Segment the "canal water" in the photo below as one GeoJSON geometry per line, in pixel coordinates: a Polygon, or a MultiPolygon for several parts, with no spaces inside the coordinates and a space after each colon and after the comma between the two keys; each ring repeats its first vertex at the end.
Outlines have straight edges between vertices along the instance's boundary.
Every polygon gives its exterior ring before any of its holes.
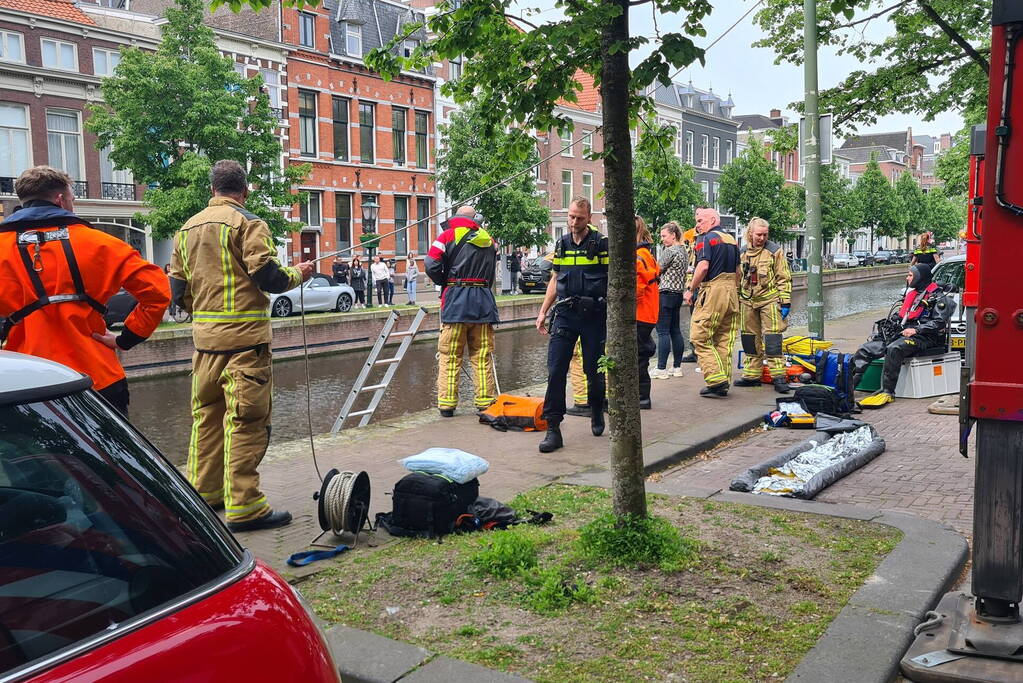
{"type": "MultiPolygon", "coordinates": [[[[131,419],[176,465],[185,461],[191,421],[189,410],[190,375],[131,380],[131,419]]],[[[375,415],[374,420],[391,418],[434,407],[436,394],[436,342],[431,339],[413,345],[400,366],[375,415]]],[[[310,358],[313,430],[316,434],[328,432],[366,357],[366,349],[310,358]]],[[[495,356],[501,389],[506,392],[543,382],[546,377],[546,339],[530,327],[501,331],[497,335],[495,356]]],[[[272,443],[299,439],[308,436],[306,411],[305,370],[301,359],[287,359],[274,363],[273,431],[272,443]]],[[[888,306],[902,292],[901,277],[877,281],[847,284],[825,290],[826,320],[888,306]]],[[[805,292],[795,292],[790,322],[794,326],[806,325],[805,292]]],[[[461,378],[461,396],[471,398],[471,384],[464,372],[461,378]]]]}

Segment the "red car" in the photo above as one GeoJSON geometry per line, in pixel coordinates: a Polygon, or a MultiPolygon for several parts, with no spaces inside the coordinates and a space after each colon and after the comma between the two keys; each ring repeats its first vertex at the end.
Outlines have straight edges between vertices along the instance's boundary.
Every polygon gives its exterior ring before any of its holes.
{"type": "Polygon", "coordinates": [[[110,683],[149,681],[269,681],[338,682],[337,670],[323,637],[296,590],[239,545],[208,506],[157,450],[90,388],[90,380],[59,364],[0,350],[0,682],[104,681],[110,683]]]}

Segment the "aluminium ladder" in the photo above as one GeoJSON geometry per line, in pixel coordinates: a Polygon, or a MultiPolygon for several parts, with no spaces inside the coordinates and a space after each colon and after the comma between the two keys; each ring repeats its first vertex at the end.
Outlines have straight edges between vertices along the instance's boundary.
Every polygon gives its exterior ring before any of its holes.
{"type": "Polygon", "coordinates": [[[358,426],[364,426],[368,424],[395,374],[398,366],[406,353],[427,314],[426,308],[420,307],[408,329],[403,331],[395,332],[394,327],[400,317],[397,311],[392,310],[389,315],[339,414],[333,425],[331,432],[335,434],[344,428],[344,422],[350,418],[360,417],[358,426]],[[394,338],[400,338],[401,342],[393,356],[381,359],[379,357],[386,344],[394,338]],[[374,369],[380,366],[386,367],[384,374],[377,384],[366,385],[367,380],[374,369]],[[353,411],[354,406],[359,397],[365,393],[371,393],[369,404],[365,409],[353,411]]]}

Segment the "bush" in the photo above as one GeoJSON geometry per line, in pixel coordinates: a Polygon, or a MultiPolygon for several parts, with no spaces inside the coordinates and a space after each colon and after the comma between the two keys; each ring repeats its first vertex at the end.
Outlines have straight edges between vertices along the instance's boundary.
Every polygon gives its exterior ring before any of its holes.
{"type": "Polygon", "coordinates": [[[525,582],[528,588],[524,596],[526,606],[541,614],[549,614],[559,612],[577,602],[585,603],[593,601],[595,591],[580,578],[574,576],[563,567],[550,567],[525,576],[525,582]]]}
{"type": "Polygon", "coordinates": [[[500,578],[509,578],[536,567],[537,563],[537,545],[532,539],[510,531],[500,531],[493,534],[493,540],[484,548],[473,555],[470,561],[477,571],[500,578]]]}
{"type": "Polygon", "coordinates": [[[580,529],[580,549],[588,557],[609,563],[615,566],[658,567],[665,571],[679,571],[693,565],[697,560],[698,542],[686,537],[666,519],[657,517],[636,517],[628,516],[620,520],[610,513],[605,513],[580,529]]]}

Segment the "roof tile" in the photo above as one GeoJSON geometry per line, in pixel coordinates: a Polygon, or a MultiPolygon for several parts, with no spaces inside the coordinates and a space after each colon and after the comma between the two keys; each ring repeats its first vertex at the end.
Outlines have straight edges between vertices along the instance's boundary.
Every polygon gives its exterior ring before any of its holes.
{"type": "Polygon", "coordinates": [[[69,0],[0,0],[0,7],[16,10],[33,14],[45,16],[81,24],[96,25],[95,21],[69,0]]]}

